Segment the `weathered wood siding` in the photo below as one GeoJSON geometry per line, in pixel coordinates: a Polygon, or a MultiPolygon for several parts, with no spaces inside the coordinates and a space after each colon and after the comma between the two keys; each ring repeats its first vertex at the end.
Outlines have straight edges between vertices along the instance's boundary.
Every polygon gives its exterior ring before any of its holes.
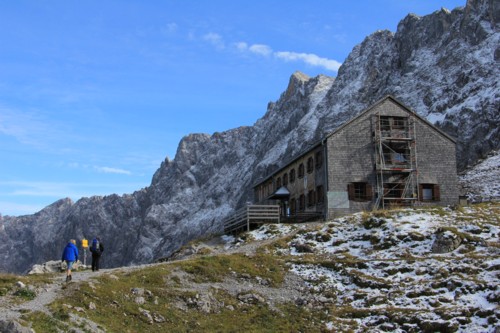
{"type": "Polygon", "coordinates": [[[432,126],[390,99],[385,99],[336,131],[327,138],[328,190],[328,217],[330,218],[370,209],[374,206],[376,195],[375,191],[377,184],[375,164],[376,160],[376,154],[373,136],[375,131],[373,119],[373,115],[411,117],[415,122],[415,134],[417,154],[418,183],[437,184],[440,190],[440,201],[424,202],[420,201],[415,204],[440,205],[450,205],[458,203],[458,183],[456,171],[456,150],[455,143],[432,126]],[[372,186],[375,194],[372,201],[361,202],[348,200],[348,184],[353,182],[366,182],[372,186]]]}

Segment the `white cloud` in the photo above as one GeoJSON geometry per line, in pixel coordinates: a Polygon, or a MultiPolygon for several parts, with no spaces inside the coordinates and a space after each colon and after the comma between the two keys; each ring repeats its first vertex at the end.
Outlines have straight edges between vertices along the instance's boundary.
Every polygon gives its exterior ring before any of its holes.
{"type": "Polygon", "coordinates": [[[269,56],[273,52],[271,48],[269,46],[261,44],[254,44],[249,47],[248,50],[253,53],[264,56],[269,56]]]}
{"type": "Polygon", "coordinates": [[[210,43],[219,49],[223,49],[225,47],[224,42],[221,36],[218,34],[210,32],[211,33],[205,34],[202,39],[210,43]]]}
{"type": "Polygon", "coordinates": [[[178,29],[178,25],[176,23],[172,22],[171,22],[167,24],[166,25],[162,30],[162,31],[164,34],[168,34],[175,33],[178,29]]]}
{"type": "Polygon", "coordinates": [[[301,61],[307,64],[312,66],[321,67],[327,70],[336,72],[342,64],[336,60],[320,57],[317,55],[309,53],[301,53],[285,51],[278,52],[274,51],[270,46],[263,44],[254,44],[250,45],[245,42],[239,42],[234,44],[237,50],[241,52],[246,52],[262,56],[268,56],[272,55],[278,59],[286,61],[301,61]]]}
{"type": "Polygon", "coordinates": [[[305,53],[287,52],[275,52],[274,54],[277,58],[282,59],[286,61],[302,61],[308,64],[313,66],[322,67],[328,70],[334,71],[338,71],[338,70],[341,65],[341,63],[335,60],[320,57],[314,54],[305,53]]]}
{"type": "Polygon", "coordinates": [[[130,171],[122,169],[109,167],[95,167],[97,171],[105,173],[118,174],[130,175],[132,174],[130,171]]]}
{"type": "Polygon", "coordinates": [[[19,142],[25,144],[37,147],[43,146],[44,139],[50,138],[52,133],[49,126],[44,122],[39,117],[32,113],[11,110],[0,106],[0,134],[2,134],[13,137],[19,142]]]}
{"type": "Polygon", "coordinates": [[[236,48],[240,51],[243,52],[247,51],[248,49],[248,44],[244,42],[237,42],[239,43],[235,43],[236,48]]]}

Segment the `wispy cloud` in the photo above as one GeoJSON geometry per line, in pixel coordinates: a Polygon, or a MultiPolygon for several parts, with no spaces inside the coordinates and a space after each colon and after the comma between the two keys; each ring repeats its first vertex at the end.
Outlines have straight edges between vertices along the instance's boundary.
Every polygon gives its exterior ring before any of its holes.
{"type": "MultiPolygon", "coordinates": [[[[310,66],[321,67],[329,71],[337,72],[342,63],[339,61],[322,57],[312,53],[301,53],[289,51],[274,51],[270,46],[263,44],[251,44],[241,41],[236,43],[232,44],[239,52],[247,53],[266,57],[273,56],[277,59],[283,60],[287,62],[292,61],[300,61],[310,66]]],[[[225,44],[222,37],[217,34],[206,35],[206,39],[211,41],[214,45],[225,44]]]]}
{"type": "Polygon", "coordinates": [[[61,182],[27,181],[4,181],[0,183],[2,187],[2,191],[0,192],[0,196],[20,196],[43,197],[57,198],[68,197],[79,197],[84,196],[84,193],[75,193],[75,188],[79,187],[86,184],[67,183],[61,182]]]}
{"type": "Polygon", "coordinates": [[[118,168],[106,167],[95,167],[96,170],[103,173],[116,174],[130,175],[132,174],[130,171],[118,168]]]}
{"type": "Polygon", "coordinates": [[[328,70],[333,71],[337,71],[341,65],[341,63],[335,60],[330,59],[326,58],[320,57],[314,54],[305,53],[287,52],[275,52],[274,55],[278,58],[282,59],[286,61],[302,61],[307,64],[314,66],[322,67],[328,70]]]}
{"type": "Polygon", "coordinates": [[[0,181],[0,197],[23,196],[57,198],[70,197],[76,199],[96,195],[104,195],[112,193],[127,193],[144,187],[144,184],[136,183],[122,183],[118,184],[114,183],[92,182],[94,183],[86,182],[81,183],[77,182],[57,182],[35,181],[0,181]]]}
{"type": "Polygon", "coordinates": [[[160,31],[165,34],[170,34],[175,33],[178,29],[178,25],[174,22],[169,22],[171,23],[167,23],[163,29],[160,31]]]}
{"type": "Polygon", "coordinates": [[[239,51],[244,52],[248,52],[259,55],[264,56],[268,56],[272,55],[273,51],[269,46],[262,44],[258,44],[248,45],[248,44],[244,42],[240,42],[235,44],[236,47],[239,51]]]}
{"type": "Polygon", "coordinates": [[[208,42],[214,46],[219,49],[223,49],[225,48],[225,44],[222,37],[220,35],[216,33],[210,32],[211,33],[205,34],[202,39],[208,42]]]}
{"type": "Polygon", "coordinates": [[[2,106],[0,106],[0,134],[13,137],[19,142],[25,144],[40,148],[44,146],[43,141],[52,136],[52,132],[50,126],[40,119],[39,117],[32,113],[24,112],[17,110],[15,111],[2,106]]]}
{"type": "Polygon", "coordinates": [[[114,193],[118,194],[129,193],[144,187],[144,184],[136,183],[121,183],[117,184],[109,183],[95,182],[91,183],[87,182],[57,182],[35,181],[0,181],[0,213],[3,215],[11,215],[15,216],[35,213],[59,199],[68,197],[75,201],[85,197],[110,195],[114,193]],[[38,204],[32,204],[33,201],[41,202],[38,204]],[[10,201],[15,199],[15,202],[10,201]]]}
{"type": "Polygon", "coordinates": [[[22,204],[5,201],[0,201],[0,214],[8,215],[17,216],[32,214],[39,211],[43,209],[44,207],[43,205],[29,204],[22,204]]]}

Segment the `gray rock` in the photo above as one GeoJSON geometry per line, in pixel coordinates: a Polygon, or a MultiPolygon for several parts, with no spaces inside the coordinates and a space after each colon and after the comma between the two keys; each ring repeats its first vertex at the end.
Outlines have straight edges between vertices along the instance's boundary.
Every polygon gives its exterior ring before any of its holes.
{"type": "Polygon", "coordinates": [[[430,250],[434,253],[446,253],[451,252],[458,248],[462,242],[462,238],[459,236],[449,231],[445,232],[438,230],[435,236],[435,239],[430,250]]]}
{"type": "Polygon", "coordinates": [[[253,198],[252,184],[258,179],[274,171],[284,161],[295,156],[311,143],[323,137],[387,94],[392,95],[458,140],[458,164],[461,169],[500,146],[498,80],[500,76],[499,15],[495,0],[469,0],[466,7],[448,11],[444,9],[423,17],[409,15],[400,22],[396,32],[376,31],[355,47],[340,68],[336,78],[321,75],[311,78],[301,73],[293,74],[285,91],[276,102],[268,103],[266,114],[252,126],[242,127],[215,134],[191,134],[181,139],[174,160],[166,158],[153,176],[150,186],[130,194],[89,197],[73,202],[68,198],[57,201],[35,214],[17,217],[2,216],[0,230],[0,271],[25,273],[35,264],[59,257],[68,240],[101,236],[105,249],[101,261],[103,267],[114,267],[153,262],[161,258],[167,258],[192,240],[223,231],[222,219],[253,198]],[[16,256],[4,255],[16,248],[16,256]]]}
{"type": "Polygon", "coordinates": [[[135,303],[140,305],[145,304],[145,298],[141,296],[139,296],[135,298],[134,301],[135,303]]]}
{"type": "Polygon", "coordinates": [[[64,263],[58,260],[51,260],[53,261],[49,261],[42,264],[38,264],[34,265],[28,273],[29,275],[36,274],[55,273],[64,271],[66,268],[66,263],[64,263]]]}
{"type": "Polygon", "coordinates": [[[23,326],[16,321],[10,320],[0,320],[0,332],[5,333],[34,333],[34,330],[31,329],[23,326]]]}
{"type": "Polygon", "coordinates": [[[257,294],[253,293],[250,293],[246,294],[241,294],[237,296],[238,300],[239,300],[244,303],[251,304],[265,303],[265,299],[261,296],[257,294]]]}
{"type": "Polygon", "coordinates": [[[153,324],[154,320],[153,316],[151,315],[150,311],[146,310],[142,308],[139,308],[139,312],[143,315],[150,324],[153,324]]]}

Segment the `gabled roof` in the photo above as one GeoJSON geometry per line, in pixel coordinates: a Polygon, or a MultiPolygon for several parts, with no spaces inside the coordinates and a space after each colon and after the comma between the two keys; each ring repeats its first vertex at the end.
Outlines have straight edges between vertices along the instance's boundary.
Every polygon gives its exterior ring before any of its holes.
{"type": "Polygon", "coordinates": [[[290,195],[290,193],[288,189],[284,186],[282,186],[266,199],[272,200],[287,199],[290,195]]]}
{"type": "Polygon", "coordinates": [[[345,123],[340,126],[332,132],[326,135],[325,139],[330,137],[343,129],[348,126],[359,118],[363,116],[371,111],[376,107],[388,100],[397,105],[404,110],[421,121],[425,123],[432,128],[437,132],[452,142],[456,144],[456,140],[435,126],[424,118],[419,115],[413,110],[408,107],[396,99],[392,95],[388,95],[373,104],[345,123]]]}
{"type": "Polygon", "coordinates": [[[413,110],[408,107],[399,101],[391,95],[388,95],[383,98],[379,100],[361,112],[351,119],[340,126],[332,132],[323,137],[322,139],[310,145],[308,149],[302,151],[296,156],[290,160],[281,167],[272,173],[263,178],[259,181],[253,186],[254,188],[259,185],[265,182],[295,161],[299,159],[320,145],[328,138],[337,133],[354,122],[359,118],[363,116],[371,111],[376,107],[388,100],[397,105],[402,109],[426,124],[432,128],[438,133],[456,145],[456,140],[449,135],[439,129],[431,123],[424,118],[420,116],[413,110]]]}

